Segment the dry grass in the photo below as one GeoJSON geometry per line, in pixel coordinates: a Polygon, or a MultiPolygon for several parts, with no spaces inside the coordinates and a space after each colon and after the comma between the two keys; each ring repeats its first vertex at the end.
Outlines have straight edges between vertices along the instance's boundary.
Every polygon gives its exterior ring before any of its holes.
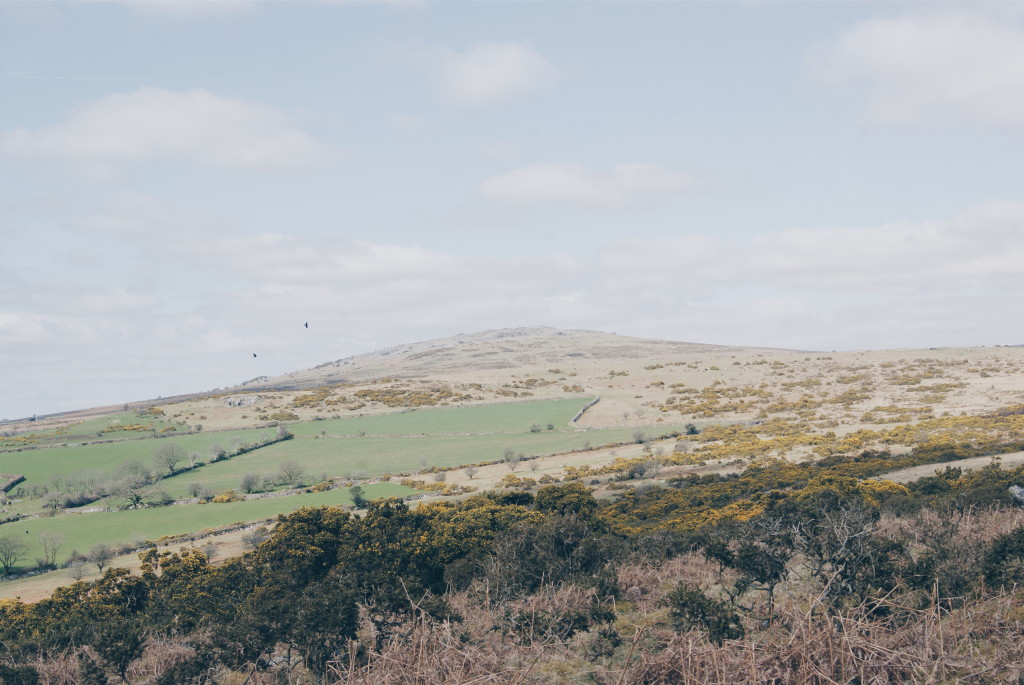
{"type": "Polygon", "coordinates": [[[474,683],[533,683],[668,684],[755,683],[792,684],[869,683],[878,685],[904,683],[1015,683],[1024,677],[1024,642],[1021,638],[1021,597],[1007,593],[987,597],[948,614],[893,605],[895,618],[883,622],[862,617],[818,618],[794,601],[781,602],[779,619],[773,626],[746,639],[715,646],[698,632],[677,633],[664,626],[637,626],[631,639],[623,640],[612,658],[594,658],[586,653],[587,639],[566,641],[550,635],[545,639],[518,639],[493,627],[495,616],[483,608],[471,609],[463,624],[417,625],[402,641],[394,641],[360,665],[353,642],[350,660],[332,666],[329,682],[377,684],[474,683]]]}

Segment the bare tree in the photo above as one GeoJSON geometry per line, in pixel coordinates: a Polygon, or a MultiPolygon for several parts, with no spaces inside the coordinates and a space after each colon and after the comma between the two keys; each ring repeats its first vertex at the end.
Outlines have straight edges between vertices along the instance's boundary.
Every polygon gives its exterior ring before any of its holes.
{"type": "Polygon", "coordinates": [[[47,566],[55,566],[58,553],[65,543],[65,537],[59,532],[44,531],[38,535],[44,554],[44,561],[47,566]]]}
{"type": "Polygon", "coordinates": [[[446,481],[447,475],[445,471],[438,471],[433,474],[433,480],[438,483],[446,481]]]}
{"type": "Polygon", "coordinates": [[[76,581],[81,581],[87,574],[87,569],[85,563],[79,560],[71,563],[68,573],[69,573],[70,577],[76,581]]]}
{"type": "Polygon", "coordinates": [[[127,479],[146,485],[152,482],[153,478],[151,469],[137,459],[133,459],[120,464],[115,472],[114,477],[114,481],[121,481],[127,479]]]}
{"type": "Polygon", "coordinates": [[[301,485],[305,475],[304,467],[298,462],[293,460],[289,460],[280,464],[278,473],[279,481],[286,485],[293,487],[301,485]]]}
{"type": "Polygon", "coordinates": [[[250,549],[255,549],[258,545],[267,540],[271,536],[268,530],[265,526],[261,526],[242,536],[242,541],[245,546],[250,549]]]}
{"type": "Polygon", "coordinates": [[[177,464],[184,460],[186,456],[184,449],[175,443],[168,442],[155,449],[153,457],[157,468],[167,469],[168,476],[173,476],[176,470],[177,464]]]}
{"type": "Polygon", "coordinates": [[[116,482],[113,489],[113,493],[125,501],[125,507],[130,509],[140,507],[149,493],[147,489],[148,482],[140,478],[129,475],[116,482]]]}
{"type": "Polygon", "coordinates": [[[239,489],[246,494],[251,494],[257,490],[261,481],[259,474],[253,472],[249,472],[244,474],[240,482],[239,489]]]}
{"type": "Polygon", "coordinates": [[[20,538],[13,535],[0,537],[0,563],[3,567],[5,575],[9,574],[16,563],[26,555],[29,546],[20,538]]]}
{"type": "Polygon", "coordinates": [[[478,472],[478,468],[475,466],[468,466],[463,469],[468,478],[472,480],[477,472],[478,472]]]}
{"type": "Polygon", "coordinates": [[[60,493],[55,491],[51,491],[44,496],[43,501],[43,508],[50,510],[50,515],[56,515],[57,511],[64,505],[65,497],[60,493]]]}
{"type": "Polygon", "coordinates": [[[114,556],[114,552],[108,544],[104,543],[96,543],[90,550],[87,557],[90,562],[95,563],[99,571],[102,573],[103,569],[114,556]]]}

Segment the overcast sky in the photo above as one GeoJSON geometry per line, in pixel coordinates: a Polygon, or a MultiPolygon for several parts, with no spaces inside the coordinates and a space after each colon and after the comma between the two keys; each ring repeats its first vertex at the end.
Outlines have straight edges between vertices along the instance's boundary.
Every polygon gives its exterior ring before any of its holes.
{"type": "Polygon", "coordinates": [[[0,15],[0,417],[11,418],[222,387],[390,345],[492,328],[543,325],[697,342],[826,350],[1024,343],[1024,12],[1017,3],[571,2],[2,2],[0,15]]]}

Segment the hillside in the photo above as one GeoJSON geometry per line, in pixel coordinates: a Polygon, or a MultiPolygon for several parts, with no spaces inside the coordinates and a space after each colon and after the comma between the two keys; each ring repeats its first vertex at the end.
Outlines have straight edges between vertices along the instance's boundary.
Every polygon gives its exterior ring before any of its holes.
{"type": "Polygon", "coordinates": [[[0,636],[16,649],[1,677],[38,671],[44,682],[78,682],[94,671],[129,682],[233,682],[247,672],[251,682],[440,682],[488,679],[543,683],[607,682],[698,683],[710,667],[741,683],[746,669],[776,673],[774,682],[849,682],[851,672],[870,682],[935,682],[919,675],[937,658],[949,682],[969,682],[978,668],[991,668],[998,683],[1024,674],[1019,639],[1022,511],[1015,490],[1024,485],[1024,349],[1018,347],[812,352],[657,341],[586,331],[531,328],[490,331],[399,346],[212,393],[65,415],[10,430],[1,438],[0,557],[7,577],[38,572],[1,585],[0,636]],[[321,620],[309,602],[331,602],[333,618],[321,620]],[[942,637],[919,649],[921,631],[942,637]],[[807,640],[823,647],[792,650],[807,640]]]}

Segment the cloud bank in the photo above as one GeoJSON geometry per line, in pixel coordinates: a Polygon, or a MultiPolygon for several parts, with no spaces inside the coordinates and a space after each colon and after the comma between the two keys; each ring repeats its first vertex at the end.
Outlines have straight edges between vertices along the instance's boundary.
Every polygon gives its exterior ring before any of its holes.
{"type": "Polygon", "coordinates": [[[976,121],[989,124],[1024,126],[1024,26],[1014,15],[986,15],[960,11],[944,10],[868,20],[854,25],[830,45],[814,53],[815,70],[825,82],[834,85],[851,85],[864,89],[867,98],[866,117],[874,123],[912,123],[936,116],[949,121],[976,121]]]}
{"type": "Polygon", "coordinates": [[[163,159],[178,159],[213,167],[254,168],[306,166],[322,160],[326,153],[324,147],[308,134],[293,125],[283,112],[256,102],[218,96],[204,90],[177,91],[148,87],[129,94],[114,94],[80,105],[68,113],[64,120],[52,126],[32,130],[21,128],[0,133],[0,155],[33,160],[110,167],[163,159]]]}

